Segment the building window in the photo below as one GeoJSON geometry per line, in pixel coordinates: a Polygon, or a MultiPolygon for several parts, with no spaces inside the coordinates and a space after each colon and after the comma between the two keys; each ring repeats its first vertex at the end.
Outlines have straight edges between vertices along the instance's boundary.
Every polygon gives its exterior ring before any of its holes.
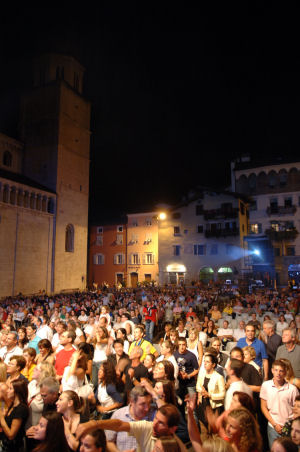
{"type": "Polygon", "coordinates": [[[143,263],[148,265],[149,264],[154,264],[154,254],[152,253],[145,253],[143,256],[143,263]]]}
{"type": "Polygon", "coordinates": [[[121,253],[119,253],[114,255],[114,264],[118,265],[126,263],[125,262],[125,255],[121,253]]]}
{"type": "Polygon", "coordinates": [[[174,235],[179,235],[180,233],[180,227],[178,226],[174,226],[174,235]]]}
{"type": "Polygon", "coordinates": [[[176,256],[180,256],[180,250],[181,246],[179,245],[174,245],[173,248],[173,254],[176,256]]]}
{"type": "Polygon", "coordinates": [[[203,215],[203,205],[196,205],[196,214],[197,216],[202,215],[203,215]]]}
{"type": "Polygon", "coordinates": [[[149,217],[148,220],[147,218],[145,222],[146,226],[151,226],[152,225],[152,221],[149,217]]]}
{"type": "Polygon", "coordinates": [[[151,274],[147,274],[143,275],[145,276],[145,281],[150,282],[151,282],[151,274]]]}
{"type": "Polygon", "coordinates": [[[9,151],[5,151],[3,155],[3,165],[9,167],[13,166],[12,165],[12,155],[9,151]]]}
{"type": "Polygon", "coordinates": [[[96,230],[97,234],[103,234],[103,227],[101,226],[97,227],[96,230]]]}
{"type": "Polygon", "coordinates": [[[257,209],[257,201],[255,200],[251,202],[250,201],[249,210],[252,211],[256,211],[257,209]]]}
{"type": "Polygon", "coordinates": [[[270,207],[271,213],[277,213],[278,211],[278,199],[276,198],[271,198],[270,201],[270,207]]]}
{"type": "Polygon", "coordinates": [[[260,223],[256,223],[254,224],[250,224],[250,234],[258,234],[262,233],[262,224],[260,223]]]}
{"type": "Polygon", "coordinates": [[[211,244],[211,250],[210,254],[213,255],[217,255],[218,253],[218,246],[217,244],[213,244],[212,246],[211,244]]]}
{"type": "Polygon", "coordinates": [[[121,225],[117,226],[117,232],[121,233],[122,231],[123,233],[123,227],[124,226],[121,225]]]}
{"type": "Polygon", "coordinates": [[[280,230],[280,226],[279,222],[275,221],[272,221],[271,224],[271,229],[277,232],[280,230]]]}
{"type": "Polygon", "coordinates": [[[74,227],[72,224],[68,224],[66,228],[65,235],[65,251],[68,252],[74,252],[74,227]]]}
{"type": "Polygon", "coordinates": [[[152,235],[151,233],[147,233],[145,237],[145,241],[144,244],[148,244],[152,242],[152,235]]]}
{"type": "Polygon", "coordinates": [[[280,248],[279,247],[275,247],[274,250],[274,256],[276,257],[280,257],[280,248]]]}
{"type": "Polygon", "coordinates": [[[138,225],[138,221],[135,219],[132,220],[132,225],[133,227],[137,227],[138,225]]]}
{"type": "Polygon", "coordinates": [[[284,207],[292,207],[292,197],[286,197],[284,200],[284,207]]]}
{"type": "Polygon", "coordinates": [[[203,233],[203,229],[204,231],[203,225],[197,225],[197,233],[203,233]]]}
{"type": "Polygon", "coordinates": [[[138,253],[134,253],[130,255],[130,264],[132,265],[136,265],[140,264],[140,257],[138,253]]]}
{"type": "Polygon", "coordinates": [[[295,247],[293,246],[287,246],[286,249],[286,255],[289,256],[295,256],[295,247]]]}
{"type": "Polygon", "coordinates": [[[194,255],[205,255],[206,253],[206,245],[201,245],[197,244],[195,245],[194,246],[194,255]]]}
{"type": "Polygon", "coordinates": [[[103,246],[103,236],[101,235],[97,235],[96,240],[96,245],[99,246],[103,246]]]}
{"type": "Polygon", "coordinates": [[[104,255],[102,254],[95,254],[94,257],[94,265],[103,265],[105,261],[104,255]]]}
{"type": "Polygon", "coordinates": [[[287,172],[285,170],[281,170],[279,173],[279,178],[280,186],[285,186],[287,183],[287,172]]]}
{"type": "Polygon", "coordinates": [[[131,243],[138,243],[138,234],[131,234],[130,244],[131,243]]]}
{"type": "Polygon", "coordinates": [[[123,234],[117,234],[116,242],[118,245],[122,245],[123,243],[123,234]]]}

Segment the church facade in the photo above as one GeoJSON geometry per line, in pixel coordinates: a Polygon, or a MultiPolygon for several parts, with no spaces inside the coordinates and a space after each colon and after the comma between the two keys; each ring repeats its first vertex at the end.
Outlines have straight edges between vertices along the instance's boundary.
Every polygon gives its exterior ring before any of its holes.
{"type": "Polygon", "coordinates": [[[82,95],[84,69],[73,57],[55,54],[48,54],[37,59],[34,64],[33,87],[23,95],[21,103],[19,142],[0,133],[0,297],[19,294],[31,294],[40,292],[55,293],[63,291],[80,290],[86,288],[87,254],[90,138],[90,104],[82,95]]]}

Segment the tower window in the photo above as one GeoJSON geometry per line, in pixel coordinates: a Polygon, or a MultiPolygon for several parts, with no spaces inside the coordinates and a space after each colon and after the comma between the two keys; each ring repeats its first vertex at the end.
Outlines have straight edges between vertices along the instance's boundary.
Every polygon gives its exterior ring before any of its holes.
{"type": "Polygon", "coordinates": [[[5,151],[3,155],[3,165],[8,166],[6,167],[11,167],[12,165],[12,155],[9,151],[5,151]]]}
{"type": "Polygon", "coordinates": [[[68,224],[66,228],[65,237],[65,251],[68,252],[74,252],[74,227],[72,224],[68,224]]]}

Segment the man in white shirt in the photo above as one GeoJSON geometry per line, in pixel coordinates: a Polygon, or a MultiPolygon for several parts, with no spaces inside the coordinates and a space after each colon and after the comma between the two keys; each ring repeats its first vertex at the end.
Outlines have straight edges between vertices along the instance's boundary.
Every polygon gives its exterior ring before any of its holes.
{"type": "Polygon", "coordinates": [[[5,363],[6,364],[10,363],[10,358],[15,355],[23,355],[23,350],[17,345],[18,337],[16,332],[13,331],[8,333],[6,341],[7,341],[7,345],[1,348],[0,351],[0,356],[5,363]]]}
{"type": "Polygon", "coordinates": [[[233,335],[236,342],[241,338],[245,337],[245,321],[241,320],[239,323],[239,328],[234,329],[233,331],[233,335]]]}
{"type": "Polygon", "coordinates": [[[224,320],[223,323],[223,328],[219,328],[218,332],[218,336],[222,342],[224,349],[226,346],[227,342],[229,342],[233,340],[233,329],[229,328],[229,322],[226,320],[224,320]]]}
{"type": "Polygon", "coordinates": [[[244,366],[243,362],[239,360],[235,359],[231,359],[227,371],[229,377],[228,381],[230,385],[226,393],[225,397],[224,406],[225,410],[229,409],[233,396],[234,392],[237,391],[243,392],[247,394],[251,397],[253,397],[252,391],[247,384],[242,381],[241,377],[241,373],[244,366]]]}
{"type": "Polygon", "coordinates": [[[37,336],[41,339],[47,339],[51,342],[53,338],[53,333],[52,329],[48,326],[49,318],[46,316],[42,317],[44,318],[37,317],[35,323],[37,327],[37,336]]]}

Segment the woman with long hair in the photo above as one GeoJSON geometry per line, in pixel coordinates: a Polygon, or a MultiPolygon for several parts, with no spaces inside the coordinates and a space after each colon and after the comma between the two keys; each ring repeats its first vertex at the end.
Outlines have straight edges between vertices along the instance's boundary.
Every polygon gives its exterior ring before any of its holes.
{"type": "Polygon", "coordinates": [[[181,452],[181,449],[179,444],[175,436],[161,436],[156,442],[152,452],[181,452]]]}
{"type": "Polygon", "coordinates": [[[109,361],[104,361],[100,366],[98,374],[98,387],[96,391],[96,397],[92,395],[89,399],[92,403],[96,405],[96,411],[100,414],[102,419],[109,419],[115,410],[119,408],[123,405],[123,396],[121,392],[119,392],[118,383],[116,372],[114,365],[109,361]]]}
{"type": "Polygon", "coordinates": [[[22,326],[18,328],[18,345],[22,350],[27,347],[29,340],[27,336],[26,327],[24,326],[22,326]]]}
{"type": "Polygon", "coordinates": [[[208,339],[212,339],[212,338],[217,336],[217,328],[216,330],[215,324],[213,320],[209,320],[205,329],[204,327],[204,332],[205,332],[207,336],[207,341],[206,346],[207,348],[210,344],[210,340],[208,339]]]}
{"type": "Polygon", "coordinates": [[[8,408],[0,411],[0,425],[2,429],[1,435],[0,437],[2,441],[2,450],[5,451],[17,452],[22,450],[24,446],[25,423],[26,423],[28,416],[27,398],[28,392],[26,380],[13,380],[8,386],[7,395],[10,401],[8,408]]]}
{"type": "Polygon", "coordinates": [[[32,379],[33,373],[33,371],[36,366],[35,360],[36,356],[36,351],[33,347],[29,347],[23,350],[23,357],[25,358],[26,362],[26,364],[24,368],[21,372],[21,373],[28,381],[29,383],[32,379]]]}
{"type": "Polygon", "coordinates": [[[38,342],[39,353],[36,360],[37,364],[38,364],[42,362],[48,362],[53,365],[54,365],[55,359],[54,352],[51,343],[48,339],[43,339],[38,342]]]}
{"type": "Polygon", "coordinates": [[[169,361],[167,360],[163,360],[156,363],[153,369],[153,378],[154,382],[158,380],[165,379],[170,380],[175,386],[174,368],[173,364],[169,361]]]}
{"type": "Polygon", "coordinates": [[[124,343],[124,353],[128,354],[129,346],[130,345],[127,337],[127,333],[125,328],[118,328],[116,332],[116,338],[118,339],[122,339],[124,343]]]}
{"type": "Polygon", "coordinates": [[[72,355],[70,361],[70,365],[65,367],[64,372],[61,383],[63,391],[69,390],[76,391],[85,384],[86,376],[87,364],[87,360],[85,354],[80,350],[76,350],[72,355]]]}
{"type": "Polygon", "coordinates": [[[77,393],[71,390],[67,390],[62,393],[56,403],[58,413],[62,414],[65,428],[65,433],[69,447],[73,450],[76,451],[79,445],[79,441],[76,439],[75,434],[79,424],[86,422],[90,419],[83,413],[84,403],[82,399],[77,395],[77,393]]]}
{"type": "Polygon", "coordinates": [[[231,411],[228,415],[225,430],[225,438],[233,446],[240,452],[254,452],[262,450],[262,440],[261,436],[257,422],[254,417],[247,409],[243,408],[239,408],[231,411]]]}
{"type": "Polygon", "coordinates": [[[300,391],[300,378],[296,378],[294,372],[293,368],[290,361],[288,359],[282,358],[279,360],[281,361],[285,364],[286,368],[286,375],[285,379],[289,382],[288,383],[295,385],[300,391]]]}
{"type": "Polygon", "coordinates": [[[64,424],[61,414],[54,411],[45,413],[41,418],[39,422],[30,433],[30,437],[36,440],[40,441],[39,445],[35,448],[33,452],[71,452],[65,435],[64,424]]]}
{"type": "Polygon", "coordinates": [[[199,368],[201,366],[203,355],[203,348],[202,343],[199,339],[199,334],[196,328],[193,327],[189,329],[189,332],[187,342],[187,349],[196,355],[199,364],[199,368]]]}

